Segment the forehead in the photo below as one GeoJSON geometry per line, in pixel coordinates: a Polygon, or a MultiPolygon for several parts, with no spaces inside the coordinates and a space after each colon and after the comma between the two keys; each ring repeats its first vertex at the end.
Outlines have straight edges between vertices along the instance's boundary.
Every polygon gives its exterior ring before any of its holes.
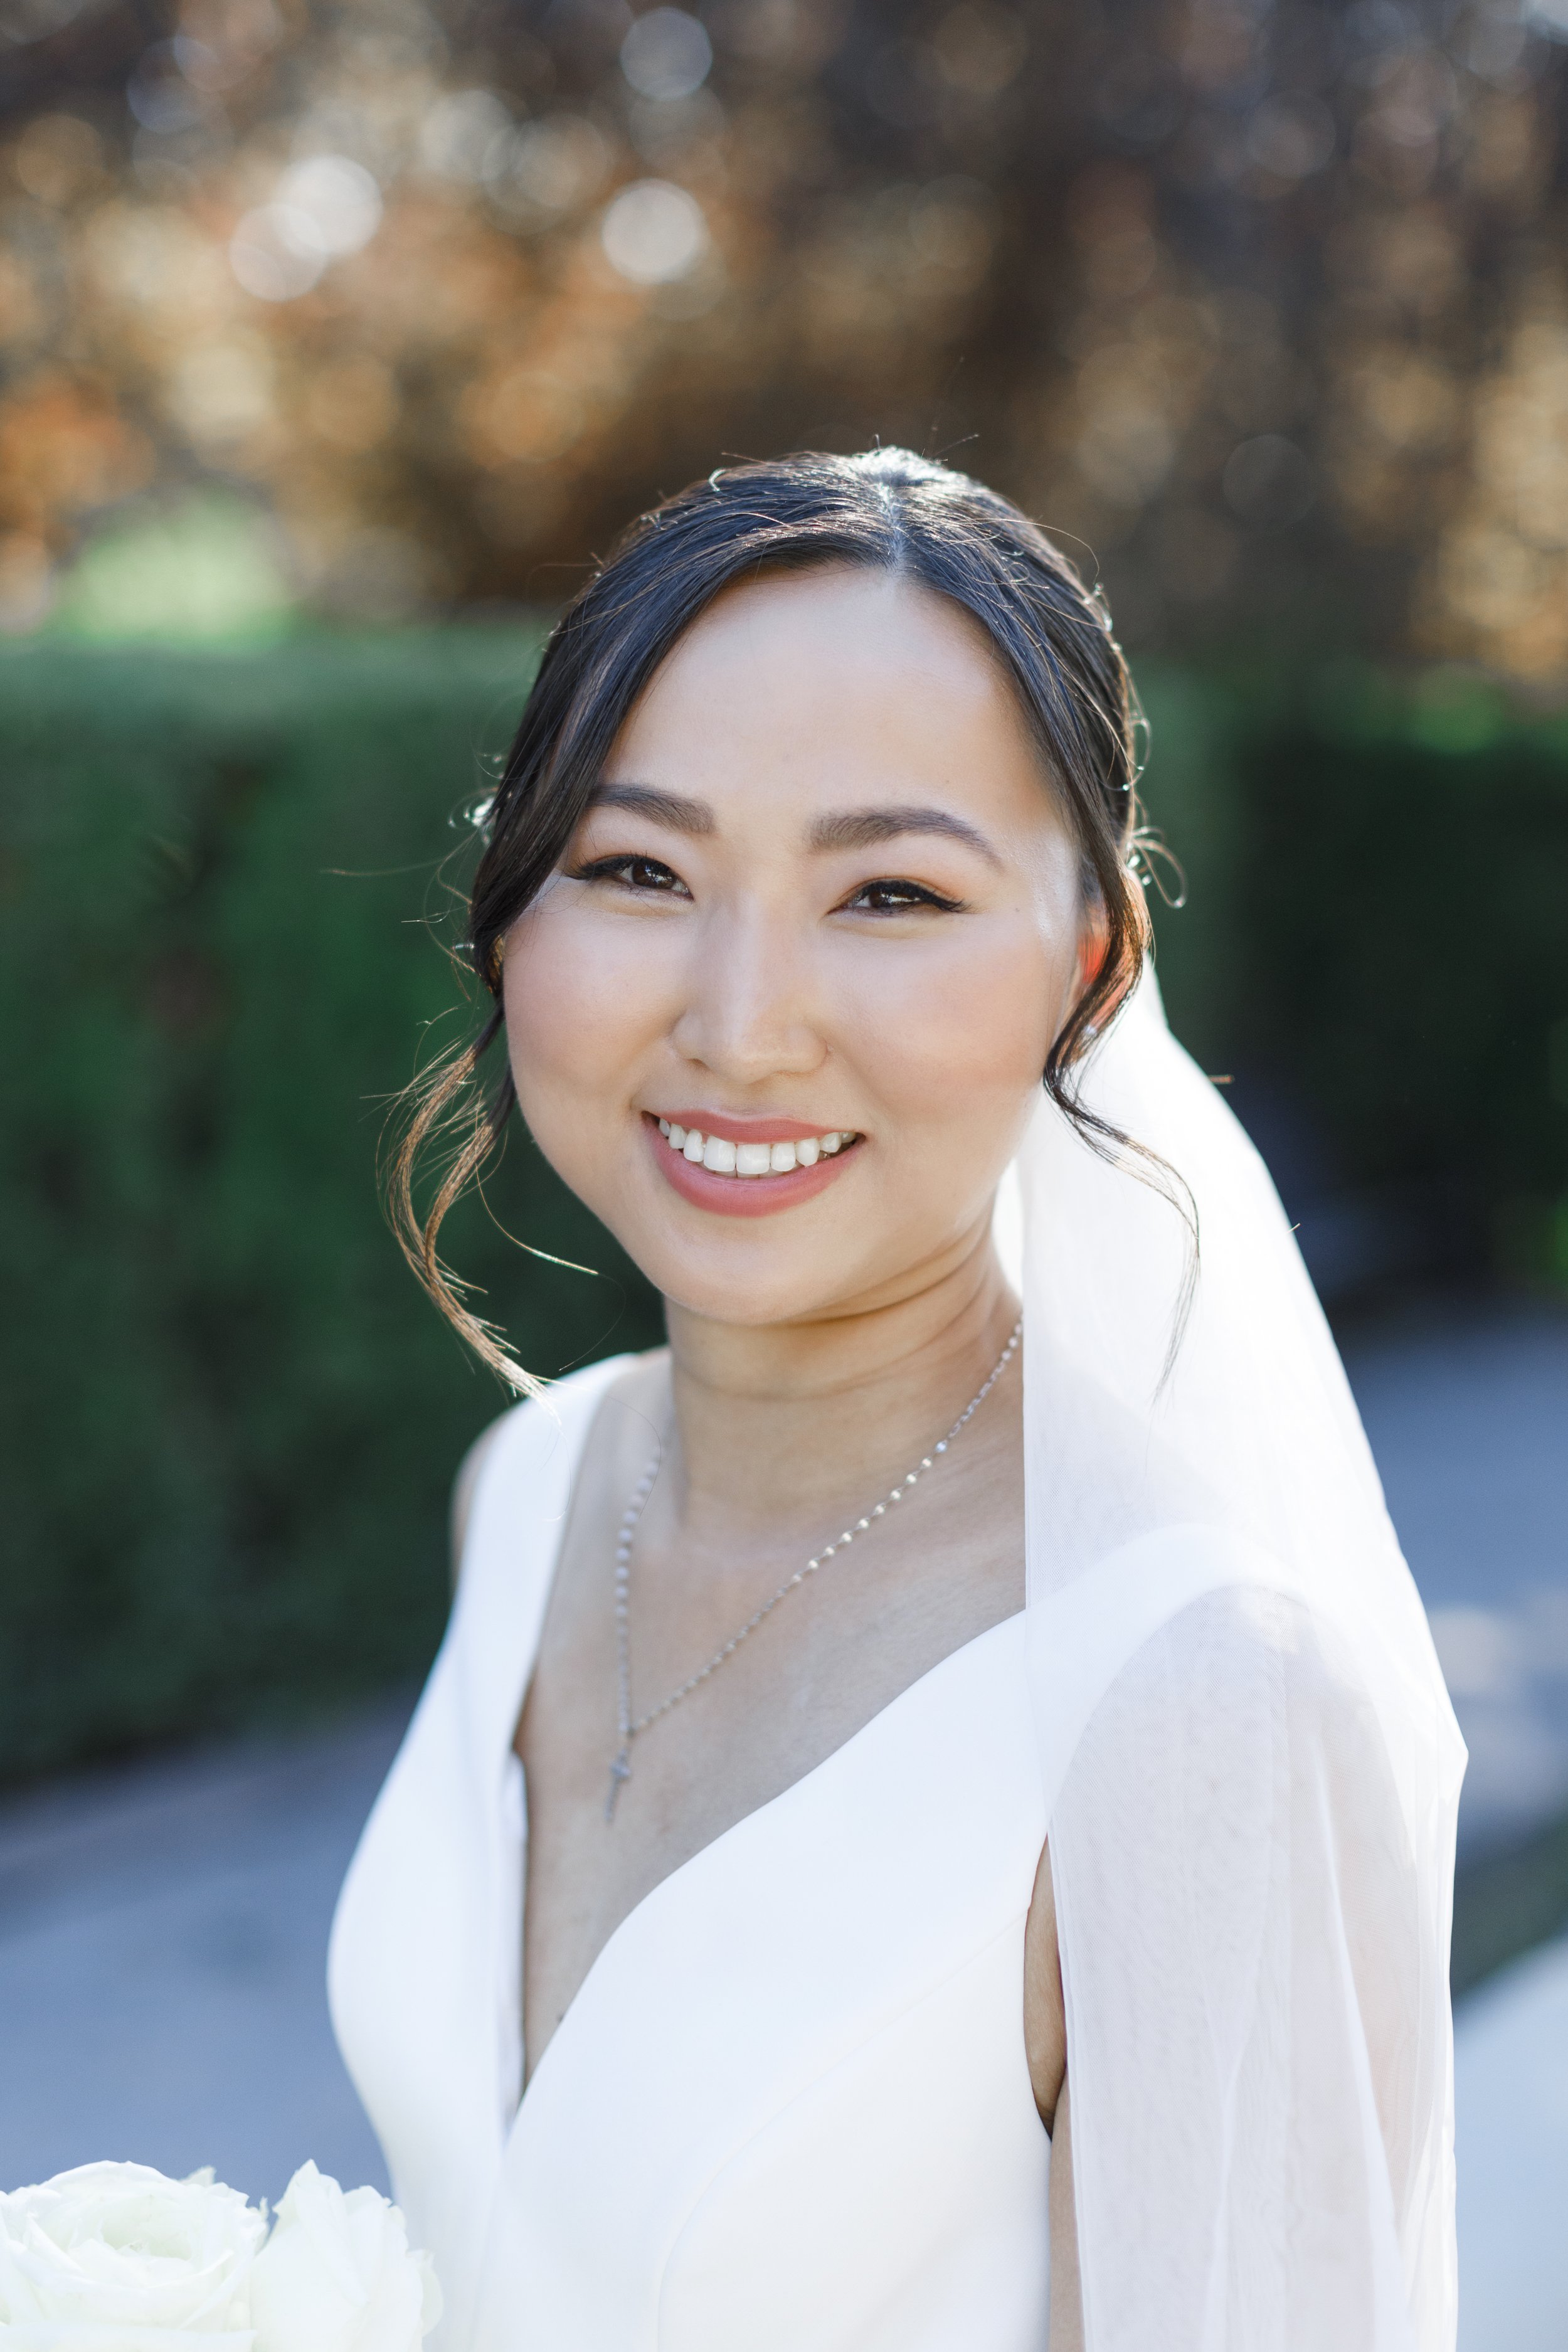
{"type": "Polygon", "coordinates": [[[924,793],[991,803],[992,819],[1050,820],[1053,795],[1014,689],[979,623],[947,599],[899,574],[836,566],[764,577],[726,591],[696,620],[658,669],[622,730],[608,773],[716,795],[749,794],[764,782],[771,791],[865,798],[883,789],[907,800],[917,784],[924,793]]]}
{"type": "Polygon", "coordinates": [[[911,674],[937,677],[947,688],[980,698],[1005,685],[984,632],[966,611],[907,575],[840,562],[810,569],[766,574],[725,589],[700,614],[669,656],[661,677],[680,671],[713,686],[726,670],[744,669],[755,677],[791,671],[803,660],[842,679],[856,675],[907,680],[911,674]]]}

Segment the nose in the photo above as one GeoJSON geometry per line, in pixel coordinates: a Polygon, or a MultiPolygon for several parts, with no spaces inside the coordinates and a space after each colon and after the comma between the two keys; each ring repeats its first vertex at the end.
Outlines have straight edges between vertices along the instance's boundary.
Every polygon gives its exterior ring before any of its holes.
{"type": "Polygon", "coordinates": [[[685,1060],[736,1089],[758,1087],[773,1077],[806,1076],[820,1067],[828,1049],[811,1012],[811,979],[805,945],[794,927],[755,906],[713,912],[705,923],[693,928],[692,950],[681,1010],[671,1029],[672,1043],[685,1060]]]}

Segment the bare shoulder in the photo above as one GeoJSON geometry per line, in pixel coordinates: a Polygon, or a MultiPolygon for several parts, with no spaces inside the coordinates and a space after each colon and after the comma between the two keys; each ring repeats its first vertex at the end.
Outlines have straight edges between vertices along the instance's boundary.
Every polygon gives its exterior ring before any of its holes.
{"type": "MultiPolygon", "coordinates": [[[[659,1348],[633,1358],[610,1384],[601,1401],[589,1438],[588,1453],[595,1456],[600,1452],[601,1435],[625,1434],[642,1426],[651,1432],[657,1426],[662,1395],[666,1392],[668,1351],[659,1348]]],[[[513,1406],[501,1412],[482,1430],[461,1458],[453,1484],[449,1517],[450,1552],[453,1583],[457,1582],[475,1496],[488,1460],[505,1429],[510,1425],[521,1408],[513,1406]]]]}

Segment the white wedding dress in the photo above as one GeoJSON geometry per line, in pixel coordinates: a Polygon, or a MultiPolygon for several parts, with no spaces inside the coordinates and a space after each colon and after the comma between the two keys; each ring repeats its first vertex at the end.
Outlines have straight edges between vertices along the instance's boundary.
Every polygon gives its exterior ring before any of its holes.
{"type": "Polygon", "coordinates": [[[512,1741],[537,1643],[575,1464],[615,1362],[595,1366],[508,1417],[483,1465],[449,1636],[345,1884],[331,1949],[331,2007],[343,2054],[381,2138],[414,2241],[433,2251],[447,2304],[442,2344],[505,2352],[1035,2352],[1047,2335],[1048,2141],[1033,2102],[1023,2031],[1023,1932],[1046,1825],[1019,1612],[929,1671],[805,1778],[674,1871],[611,1935],[520,2099],[525,1794],[512,1741]]]}
{"type": "Polygon", "coordinates": [[[1085,1102],[1179,1172],[1181,1214],[1147,1160],[1090,1152],[1043,1098],[998,1202],[998,1245],[1022,1296],[1026,1608],[928,1673],[805,1778],[677,1870],[630,1914],[602,1951],[520,2101],[524,1794],[512,1747],[581,1445],[614,1365],[595,1367],[510,1416],[485,1466],[448,1638],[345,1885],[330,1965],[336,2026],[417,2241],[433,2250],[448,2302],[442,2352],[1022,2352],[1047,2340],[1048,2145],[1031,2100],[1022,2032],[1024,1921],[1047,1825],[1066,2011],[1079,2289],[1088,2352],[1452,2352],[1456,2326],[1448,1923],[1462,1744],[1342,1370],[1269,1178],[1215,1088],[1171,1038],[1149,973],[1091,1061],[1085,1102]]]}

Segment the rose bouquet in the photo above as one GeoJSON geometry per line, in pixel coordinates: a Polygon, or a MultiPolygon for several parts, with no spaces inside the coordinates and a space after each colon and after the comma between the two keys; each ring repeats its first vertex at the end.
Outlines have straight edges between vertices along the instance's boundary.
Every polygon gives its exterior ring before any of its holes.
{"type": "Polygon", "coordinates": [[[440,2315],[440,2296],[429,2255],[409,2250],[402,2213],[371,2188],[346,2192],[309,2162],[295,2174],[272,2220],[206,2171],[177,2182],[142,2165],[106,2162],[78,2168],[40,2185],[0,2195],[0,2352],[416,2352],[440,2315]]]}

